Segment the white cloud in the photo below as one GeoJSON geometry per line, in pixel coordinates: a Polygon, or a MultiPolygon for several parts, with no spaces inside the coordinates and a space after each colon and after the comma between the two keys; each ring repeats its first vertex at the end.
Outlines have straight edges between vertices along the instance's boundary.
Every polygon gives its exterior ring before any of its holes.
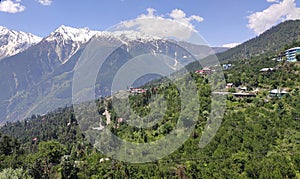
{"type": "Polygon", "coordinates": [[[267,2],[274,3],[275,2],[279,2],[279,0],[267,0],[267,2]]]}
{"type": "Polygon", "coordinates": [[[179,9],[175,9],[168,15],[172,18],[176,21],[177,21],[187,26],[192,28],[192,29],[194,28],[191,22],[192,21],[194,20],[198,22],[202,22],[204,20],[203,18],[199,16],[193,15],[189,17],[186,17],[185,11],[184,13],[183,11],[179,9]]]}
{"type": "Polygon", "coordinates": [[[194,15],[191,16],[187,19],[191,20],[195,20],[199,22],[205,21],[204,20],[202,17],[194,15]]]}
{"type": "MultiPolygon", "coordinates": [[[[260,12],[256,12],[248,16],[249,21],[247,27],[253,30],[256,34],[260,34],[264,32],[266,30],[270,28],[280,22],[286,21],[287,20],[291,20],[300,19],[300,8],[296,7],[296,5],[295,0],[283,0],[283,1],[270,5],[268,8],[260,12]]],[[[274,2],[276,1],[270,0],[267,1],[270,2],[274,2]]]]}
{"type": "Polygon", "coordinates": [[[203,18],[199,16],[193,15],[188,18],[186,16],[185,12],[181,11],[183,10],[178,9],[174,9],[170,14],[170,17],[174,19],[174,20],[183,21],[189,23],[191,22],[189,21],[196,20],[198,22],[202,22],[204,19],[203,18]]]}
{"type": "MultiPolygon", "coordinates": [[[[152,8],[147,8],[147,10],[148,14],[146,16],[150,17],[154,17],[154,12],[155,14],[156,10],[152,8]]],[[[142,14],[142,16],[143,16],[143,15],[142,14]]]]}
{"type": "Polygon", "coordinates": [[[147,8],[148,13],[140,15],[135,19],[123,22],[119,26],[118,24],[117,30],[135,30],[151,35],[161,37],[174,37],[179,40],[185,40],[190,39],[193,33],[197,32],[192,22],[193,21],[200,22],[204,21],[202,17],[194,15],[187,17],[186,13],[179,9],[175,9],[171,11],[171,13],[164,15],[155,15],[156,10],[152,8],[147,8]]]}
{"type": "Polygon", "coordinates": [[[170,13],[170,17],[172,17],[174,19],[179,19],[186,18],[186,14],[181,10],[179,9],[175,9],[171,11],[173,12],[170,13]]]}
{"type": "Polygon", "coordinates": [[[230,44],[226,44],[221,47],[229,48],[232,48],[237,46],[241,44],[242,43],[228,43],[230,44]]]}
{"type": "Polygon", "coordinates": [[[25,6],[24,6],[17,2],[10,0],[6,0],[1,2],[0,3],[0,11],[10,13],[16,13],[21,12],[25,10],[25,6]]]}
{"type": "Polygon", "coordinates": [[[36,0],[41,4],[47,6],[52,4],[52,0],[36,0]]]}

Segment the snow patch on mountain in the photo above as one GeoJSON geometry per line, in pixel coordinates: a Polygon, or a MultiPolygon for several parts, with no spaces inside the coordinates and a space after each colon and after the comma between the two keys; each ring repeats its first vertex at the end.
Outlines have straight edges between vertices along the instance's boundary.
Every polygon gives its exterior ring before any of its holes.
{"type": "Polygon", "coordinates": [[[67,41],[68,40],[72,40],[73,42],[84,43],[88,42],[91,38],[93,36],[98,32],[96,31],[92,31],[87,28],[75,28],[62,25],[53,32],[47,37],[46,36],[46,40],[50,41],[57,40],[63,40],[67,41]]]}
{"type": "Polygon", "coordinates": [[[42,38],[29,33],[21,32],[23,31],[18,31],[10,30],[4,27],[0,26],[0,60],[4,58],[12,56],[25,50],[41,41],[42,38]]]}
{"type": "Polygon", "coordinates": [[[92,39],[98,38],[105,39],[111,41],[117,41],[128,46],[130,42],[135,41],[144,43],[156,40],[161,39],[161,38],[150,36],[139,32],[133,31],[116,31],[112,32],[106,31],[93,31],[87,28],[75,28],[62,25],[43,40],[54,44],[55,51],[58,56],[59,60],[64,64],[80,49],[82,45],[88,42],[92,39]]]}
{"type": "Polygon", "coordinates": [[[159,37],[148,35],[144,33],[135,31],[116,31],[112,32],[108,31],[98,31],[100,32],[96,33],[95,38],[99,38],[103,37],[120,40],[120,41],[125,43],[125,44],[129,42],[136,41],[144,42],[144,43],[153,41],[157,40],[161,40],[161,38],[159,37]]]}
{"type": "Polygon", "coordinates": [[[84,44],[88,42],[91,38],[93,36],[98,32],[96,31],[92,31],[87,28],[75,28],[62,25],[53,32],[47,37],[43,40],[52,44],[55,51],[58,56],[58,58],[63,64],[67,62],[81,47],[84,44]]]}

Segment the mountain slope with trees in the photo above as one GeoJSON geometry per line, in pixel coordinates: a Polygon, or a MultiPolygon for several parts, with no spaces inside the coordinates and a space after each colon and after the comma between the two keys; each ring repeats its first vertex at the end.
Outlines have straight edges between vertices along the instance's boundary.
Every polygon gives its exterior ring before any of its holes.
{"type": "MultiPolygon", "coordinates": [[[[300,63],[288,63],[284,61],[278,62],[263,56],[234,62],[231,69],[224,71],[226,80],[233,83],[237,86],[246,86],[250,91],[259,88],[256,97],[246,98],[237,98],[230,94],[227,98],[227,107],[222,124],[213,140],[203,149],[199,148],[199,141],[204,127],[208,120],[207,115],[210,111],[210,87],[205,76],[200,76],[191,72],[193,79],[196,83],[199,91],[199,99],[201,103],[199,120],[193,132],[185,143],[170,155],[152,163],[134,164],[117,161],[110,158],[104,161],[105,156],[98,151],[86,140],[86,136],[79,128],[77,119],[72,107],[62,108],[42,116],[34,116],[22,122],[8,123],[0,129],[1,136],[0,141],[0,171],[5,172],[11,168],[16,172],[23,168],[24,172],[35,178],[296,178],[300,176],[300,114],[299,110],[300,106],[300,81],[299,77],[300,63]],[[287,88],[289,94],[281,98],[272,98],[268,94],[273,88],[287,88]],[[276,71],[260,72],[264,67],[274,68],[276,71]]],[[[167,116],[159,120],[159,124],[149,128],[133,128],[125,123],[118,123],[118,115],[111,104],[111,98],[104,98],[97,100],[99,115],[104,120],[103,114],[106,106],[111,113],[111,123],[106,126],[115,134],[124,139],[144,143],[158,139],[169,133],[173,128],[180,111],[177,107],[178,103],[173,98],[180,97],[172,85],[162,83],[148,93],[130,96],[131,106],[137,113],[143,115],[147,114],[147,99],[154,94],[165,96],[168,102],[167,116]]],[[[92,124],[94,120],[87,120],[92,124]]],[[[154,87],[148,84],[148,88],[154,87]]]]}
{"type": "Polygon", "coordinates": [[[268,55],[277,53],[278,54],[284,50],[286,44],[290,44],[300,39],[300,20],[292,20],[290,21],[286,21],[278,25],[271,28],[257,37],[250,40],[244,43],[217,55],[220,61],[231,61],[249,58],[260,55],[268,55]]]}
{"type": "MultiPolygon", "coordinates": [[[[221,125],[212,141],[203,148],[199,148],[199,142],[205,125],[210,122],[209,115],[211,111],[211,90],[207,75],[197,75],[193,69],[190,73],[192,79],[182,78],[183,84],[189,84],[191,80],[195,81],[198,90],[199,108],[199,117],[192,133],[182,146],[178,148],[170,155],[151,163],[135,164],[118,161],[99,152],[88,139],[95,127],[99,126],[99,119],[102,119],[101,125],[109,129],[112,133],[125,140],[140,143],[146,143],[161,139],[175,129],[181,110],[179,103],[181,95],[173,84],[167,80],[150,83],[143,87],[148,89],[146,93],[129,95],[130,106],[136,113],[142,116],[149,114],[150,108],[149,99],[153,96],[157,96],[166,100],[167,104],[166,114],[159,119],[157,124],[147,128],[133,127],[123,121],[133,116],[129,113],[119,114],[112,104],[113,97],[103,98],[96,100],[97,108],[97,115],[92,118],[77,117],[72,106],[58,109],[43,115],[34,115],[30,118],[13,123],[9,122],[0,128],[0,176],[6,175],[33,178],[300,178],[300,172],[300,92],[300,80],[299,76],[300,62],[290,63],[283,61],[272,60],[282,50],[300,45],[299,41],[293,40],[299,32],[295,30],[299,21],[289,21],[273,28],[256,39],[251,40],[245,44],[252,43],[253,50],[248,57],[242,57],[243,53],[239,51],[237,57],[229,56],[227,60],[232,61],[232,67],[224,72],[226,81],[233,83],[233,88],[228,89],[225,114],[221,125]],[[286,34],[295,33],[287,43],[283,43],[277,46],[270,44],[272,38],[277,39],[284,38],[279,36],[286,27],[286,34]],[[233,96],[232,92],[239,92],[240,87],[247,87],[247,91],[255,94],[255,96],[245,98],[233,96]],[[273,89],[285,90],[289,93],[281,97],[271,97],[268,92],[273,89]],[[264,46],[265,51],[261,54],[255,46],[264,46]],[[111,115],[110,123],[105,115],[106,108],[111,115]],[[275,69],[261,72],[261,68],[270,68],[275,69]],[[278,34],[273,36],[271,32],[278,34]]],[[[86,108],[88,113],[93,108],[86,108]]],[[[277,44],[277,40],[273,42],[277,44]]]]}

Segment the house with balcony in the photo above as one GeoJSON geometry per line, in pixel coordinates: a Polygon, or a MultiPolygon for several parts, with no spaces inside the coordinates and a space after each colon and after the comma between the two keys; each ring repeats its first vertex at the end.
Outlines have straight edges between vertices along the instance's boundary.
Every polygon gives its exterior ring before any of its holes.
{"type": "Polygon", "coordinates": [[[296,62],[297,60],[296,56],[299,55],[300,55],[300,47],[295,47],[290,49],[289,49],[285,51],[285,56],[286,54],[287,61],[292,62],[296,62]]]}

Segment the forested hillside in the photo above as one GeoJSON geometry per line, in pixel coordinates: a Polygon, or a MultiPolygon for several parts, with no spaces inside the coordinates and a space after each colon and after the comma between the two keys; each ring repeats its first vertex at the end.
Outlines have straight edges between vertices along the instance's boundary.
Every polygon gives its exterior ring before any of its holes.
{"type": "MultiPolygon", "coordinates": [[[[271,28],[260,35],[241,44],[224,52],[218,53],[217,52],[216,56],[212,55],[200,60],[200,63],[202,66],[209,65],[213,59],[217,57],[220,62],[224,63],[242,60],[249,60],[260,57],[261,58],[265,57],[266,58],[272,58],[270,57],[276,58],[280,55],[286,50],[293,47],[299,46],[300,34],[300,20],[289,20],[291,21],[286,21],[278,25],[271,28]]],[[[198,62],[194,62],[187,65],[186,68],[191,71],[195,71],[201,67],[198,62]]]]}
{"type": "MultiPolygon", "coordinates": [[[[152,163],[134,164],[117,161],[102,154],[89,143],[80,129],[72,107],[62,108],[42,116],[34,116],[21,122],[8,123],[0,129],[1,136],[0,141],[0,176],[11,168],[15,169],[11,173],[18,173],[21,169],[28,177],[41,178],[295,178],[300,177],[300,93],[299,62],[293,63],[272,60],[273,53],[270,57],[260,56],[253,56],[250,60],[244,59],[233,63],[233,67],[228,70],[224,71],[226,80],[235,84],[228,91],[225,114],[222,124],[213,140],[203,149],[199,148],[199,141],[205,125],[209,120],[210,104],[211,93],[207,75],[198,75],[193,72],[191,74],[199,90],[199,100],[202,104],[199,108],[199,119],[193,132],[187,141],[171,155],[152,163]],[[281,97],[271,97],[268,92],[273,89],[284,89],[289,93],[281,97]],[[246,93],[255,93],[255,96],[247,97],[237,97],[233,94],[240,91],[240,87],[247,87],[246,93]],[[261,72],[261,68],[271,68],[276,70],[261,72]]],[[[104,120],[105,125],[115,134],[124,139],[141,143],[158,140],[172,131],[180,113],[178,106],[180,95],[172,84],[167,83],[147,85],[148,91],[143,94],[133,94],[129,96],[131,107],[140,115],[148,115],[148,100],[151,95],[159,95],[164,97],[168,103],[167,114],[159,121],[158,125],[148,128],[135,128],[117,120],[120,118],[111,105],[111,98],[97,100],[99,116],[104,119],[103,113],[106,106],[111,114],[111,124],[104,120]]]]}
{"type": "Polygon", "coordinates": [[[274,52],[278,54],[283,51],[286,44],[290,44],[300,39],[300,20],[295,20],[291,21],[286,21],[268,30],[262,34],[257,37],[250,40],[234,48],[228,50],[222,53],[217,54],[220,61],[230,61],[243,59],[247,58],[250,59],[255,56],[262,55],[262,54],[269,55],[271,54],[274,55],[274,52]]]}

